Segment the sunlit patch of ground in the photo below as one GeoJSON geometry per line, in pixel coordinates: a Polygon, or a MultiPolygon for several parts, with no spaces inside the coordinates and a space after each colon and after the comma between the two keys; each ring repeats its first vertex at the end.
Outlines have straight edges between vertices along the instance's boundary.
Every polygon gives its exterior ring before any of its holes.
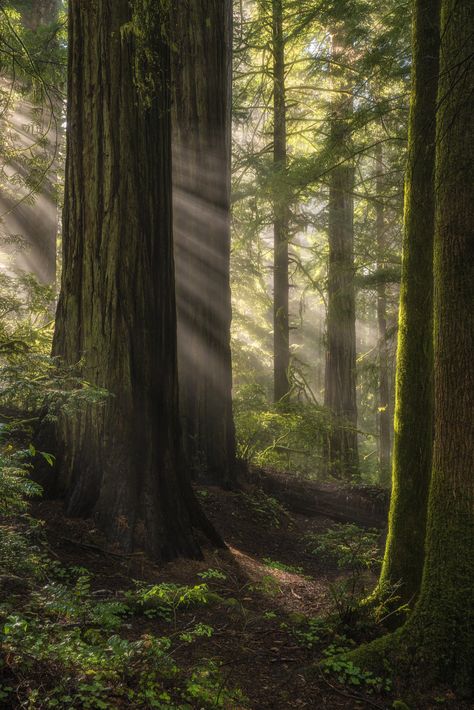
{"type": "MultiPolygon", "coordinates": [[[[212,627],[212,635],[191,644],[179,644],[174,657],[181,668],[192,669],[202,662],[214,661],[230,694],[224,710],[276,709],[352,710],[374,707],[391,708],[393,698],[363,698],[361,693],[330,682],[318,669],[317,662],[321,657],[321,645],[311,648],[294,632],[302,621],[317,617],[323,618],[333,611],[332,585],[341,578],[341,570],[308,554],[306,535],[328,529],[333,523],[328,518],[297,516],[263,499],[256,504],[252,491],[228,492],[206,487],[197,491],[204,508],[225,539],[229,549],[218,551],[205,547],[203,560],[178,560],[163,566],[155,565],[142,554],[124,555],[108,546],[92,521],[65,519],[59,504],[46,502],[34,504],[34,514],[45,521],[45,532],[54,556],[66,565],[86,567],[93,575],[93,588],[109,598],[119,598],[139,580],[154,585],[165,582],[193,587],[205,581],[211,591],[210,600],[202,606],[181,609],[172,623],[159,618],[129,617],[121,633],[133,641],[147,635],[176,637],[199,623],[212,627]],[[232,701],[233,688],[239,691],[232,701]]],[[[451,710],[465,710],[454,700],[443,705],[451,710]]],[[[431,706],[426,703],[417,705],[417,710],[425,710],[431,706]]]]}
{"type": "Polygon", "coordinates": [[[263,590],[271,599],[273,604],[280,608],[283,613],[289,614],[293,612],[298,612],[310,616],[316,616],[328,607],[328,579],[315,579],[302,572],[296,572],[279,569],[272,566],[279,561],[266,562],[246,554],[235,548],[230,549],[236,563],[240,568],[243,574],[253,586],[263,590]]]}
{"type": "MultiPolygon", "coordinates": [[[[192,647],[183,646],[178,653],[179,664],[193,664],[201,658],[216,659],[227,686],[240,688],[249,701],[244,705],[237,703],[234,708],[351,708],[358,707],[327,687],[318,675],[310,680],[306,671],[312,664],[312,654],[298,644],[292,631],[292,615],[315,616],[324,612],[328,604],[328,588],[334,571],[318,569],[318,564],[304,550],[304,536],[309,529],[324,528],[331,521],[295,519],[285,512],[271,524],[263,524],[259,513],[249,508],[240,494],[206,488],[201,500],[207,512],[221,531],[228,545],[228,550],[217,551],[205,548],[204,560],[177,560],[162,567],[154,565],[141,554],[126,556],[109,549],[92,521],[64,519],[60,504],[46,502],[35,504],[35,515],[45,520],[46,534],[54,552],[65,564],[85,566],[94,573],[94,587],[118,595],[133,585],[132,579],[141,579],[154,584],[164,582],[191,585],[203,582],[199,575],[208,570],[216,570],[225,578],[207,581],[217,600],[198,609],[185,610],[179,615],[177,631],[188,628],[197,621],[212,626],[213,634],[192,647]]],[[[144,634],[165,635],[170,632],[169,625],[159,620],[142,618],[133,621],[127,633],[132,640],[144,634]]]]}

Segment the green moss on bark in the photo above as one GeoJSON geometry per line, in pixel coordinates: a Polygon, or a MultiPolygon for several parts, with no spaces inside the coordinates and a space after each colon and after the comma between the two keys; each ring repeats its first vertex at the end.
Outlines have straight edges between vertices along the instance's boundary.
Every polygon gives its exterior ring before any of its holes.
{"type": "Polygon", "coordinates": [[[170,24],[171,0],[129,0],[131,15],[130,20],[121,26],[122,37],[132,36],[135,42],[134,61],[134,82],[142,106],[148,109],[152,107],[154,100],[159,96],[161,84],[170,78],[166,76],[167,68],[157,44],[157,38],[161,38],[165,44],[170,44],[170,24]]]}
{"type": "Polygon", "coordinates": [[[436,106],[439,65],[439,0],[417,0],[414,6],[413,29],[413,72],[409,135],[409,157],[405,190],[405,222],[397,362],[392,491],[388,536],[380,581],[380,589],[400,582],[401,602],[413,603],[419,591],[423,566],[427,500],[431,474],[433,426],[433,252],[434,226],[434,181],[436,106]]]}
{"type": "Polygon", "coordinates": [[[436,220],[434,262],[434,385],[435,401],[433,463],[427,518],[424,568],[419,598],[412,615],[399,631],[355,652],[354,661],[369,668],[388,657],[397,675],[418,683],[425,689],[439,682],[451,684],[463,696],[474,696],[474,474],[474,202],[471,195],[474,173],[474,116],[471,105],[474,82],[474,56],[472,52],[474,18],[470,0],[441,0],[441,41],[436,143],[436,220]]]}

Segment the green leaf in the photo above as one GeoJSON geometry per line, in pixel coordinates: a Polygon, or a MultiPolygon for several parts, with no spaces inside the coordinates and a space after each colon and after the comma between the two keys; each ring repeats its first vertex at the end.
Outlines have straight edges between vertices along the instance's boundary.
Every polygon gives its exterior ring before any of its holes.
{"type": "Polygon", "coordinates": [[[41,455],[51,467],[52,465],[53,467],[55,459],[54,455],[50,454],[51,453],[43,452],[39,452],[41,455]]]}

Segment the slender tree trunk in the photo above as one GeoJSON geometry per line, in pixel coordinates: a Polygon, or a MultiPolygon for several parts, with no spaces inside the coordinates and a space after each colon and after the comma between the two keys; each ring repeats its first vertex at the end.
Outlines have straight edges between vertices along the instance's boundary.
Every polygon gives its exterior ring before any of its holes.
{"type": "Polygon", "coordinates": [[[232,407],[232,368],[230,344],[231,310],[230,271],[231,89],[232,85],[232,0],[184,0],[175,6],[173,24],[176,50],[173,54],[173,151],[174,223],[178,316],[178,354],[180,389],[180,405],[188,464],[198,479],[227,487],[234,483],[236,471],[236,449],[232,407]]]}
{"type": "MultiPolygon", "coordinates": [[[[28,182],[21,188],[12,180],[10,191],[2,190],[0,211],[5,213],[4,226],[7,233],[20,234],[26,243],[26,248],[15,260],[22,269],[34,273],[40,282],[54,285],[56,278],[57,238],[58,226],[56,171],[58,167],[58,146],[60,139],[63,106],[54,91],[46,91],[39,82],[33,82],[28,100],[23,96],[13,100],[9,118],[19,152],[9,167],[16,177],[28,175],[32,158],[49,165],[47,173],[35,187],[34,201],[21,200],[32,192],[28,182]]],[[[35,34],[41,27],[51,26],[51,32],[45,34],[43,51],[57,44],[57,40],[53,35],[53,30],[56,25],[61,4],[60,0],[16,0],[10,5],[20,13],[23,26],[35,34]]],[[[32,179],[37,184],[37,170],[32,179]]],[[[12,76],[7,81],[16,82],[12,76]]]]}
{"type": "MultiPolygon", "coordinates": [[[[387,308],[386,285],[382,280],[377,287],[377,312],[379,347],[379,410],[378,414],[380,483],[384,486],[390,486],[391,458],[391,436],[390,393],[389,356],[387,338],[387,308]]],[[[377,270],[383,271],[387,246],[385,232],[385,221],[383,199],[384,190],[383,167],[383,154],[381,142],[376,149],[376,228],[378,263],[377,270]]]]}
{"type": "Polygon", "coordinates": [[[438,69],[439,59],[439,3],[432,0],[416,0],[414,13],[412,101],[409,128],[409,158],[405,191],[405,230],[404,234],[396,384],[394,453],[392,477],[392,492],[388,535],[379,588],[401,582],[400,597],[405,602],[412,602],[419,590],[424,558],[427,500],[430,481],[433,431],[432,405],[433,259],[435,131],[438,69]]]}
{"type": "Polygon", "coordinates": [[[166,559],[179,555],[199,555],[199,547],[193,535],[193,523],[207,527],[181,467],[176,352],[176,327],[171,218],[171,169],[169,51],[162,34],[167,19],[160,4],[143,19],[141,2],[98,0],[94,2],[69,1],[69,42],[68,133],[63,242],[63,272],[53,351],[66,365],[73,366],[81,360],[80,370],[82,378],[111,392],[103,408],[89,406],[85,411],[62,415],[59,424],[59,490],[65,496],[68,514],[83,516],[95,515],[108,536],[126,549],[141,546],[156,558],[166,559]],[[139,23],[140,34],[135,35],[130,23],[139,23]]]}
{"type": "Polygon", "coordinates": [[[289,279],[288,256],[290,217],[286,182],[287,154],[285,75],[285,42],[283,28],[283,0],[272,0],[273,22],[273,50],[274,122],[274,165],[275,181],[273,205],[274,215],[274,379],[274,399],[276,403],[289,395],[290,388],[289,377],[290,357],[289,336],[289,279]]]}
{"type": "MultiPolygon", "coordinates": [[[[327,445],[327,464],[329,473],[338,478],[350,478],[358,473],[357,411],[356,392],[356,338],[354,240],[353,217],[354,167],[350,157],[349,120],[352,110],[352,100],[344,90],[347,83],[340,68],[333,63],[333,85],[343,91],[334,101],[331,110],[331,143],[335,158],[338,162],[331,172],[329,180],[329,211],[328,234],[329,247],[328,280],[327,343],[325,386],[325,406],[329,408],[334,417],[327,445]]],[[[333,38],[333,57],[336,62],[342,62],[346,42],[339,31],[333,38]]]]}

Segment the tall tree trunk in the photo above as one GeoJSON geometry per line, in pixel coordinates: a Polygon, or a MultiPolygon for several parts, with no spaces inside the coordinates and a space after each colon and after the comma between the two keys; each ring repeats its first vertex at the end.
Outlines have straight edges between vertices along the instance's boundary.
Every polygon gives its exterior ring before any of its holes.
{"type": "Polygon", "coordinates": [[[435,290],[435,349],[434,382],[435,397],[433,467],[429,499],[426,544],[426,557],[419,601],[409,625],[420,644],[419,656],[430,660],[437,679],[454,681],[458,689],[472,697],[474,693],[474,354],[474,203],[472,196],[474,173],[474,121],[472,109],[474,82],[474,17],[470,0],[442,0],[441,39],[438,110],[436,176],[436,221],[434,274],[435,290]]]}
{"type": "Polygon", "coordinates": [[[112,394],[102,408],[90,406],[85,411],[62,415],[59,424],[59,487],[66,500],[68,514],[82,516],[95,515],[109,537],[127,550],[139,545],[156,558],[166,559],[179,555],[199,555],[199,547],[193,535],[193,522],[207,527],[181,467],[176,352],[176,328],[171,217],[171,156],[169,49],[163,37],[166,18],[161,4],[145,12],[140,0],[97,0],[93,3],[74,0],[69,1],[69,44],[68,133],[63,242],[63,272],[53,351],[68,366],[80,363],[81,377],[112,394]]]}
{"type": "Polygon", "coordinates": [[[341,67],[346,47],[345,39],[342,32],[338,30],[333,37],[333,59],[332,72],[334,88],[341,91],[331,106],[331,142],[334,157],[338,162],[331,172],[329,180],[329,211],[328,234],[329,247],[328,280],[327,341],[325,386],[325,406],[329,408],[334,417],[327,445],[327,465],[329,473],[338,478],[350,478],[358,473],[357,411],[356,392],[356,337],[354,241],[353,214],[354,166],[350,154],[350,116],[352,112],[352,97],[347,95],[347,83],[341,67]]]}
{"type": "Polygon", "coordinates": [[[182,0],[173,12],[173,33],[176,50],[173,54],[173,163],[174,223],[178,317],[178,355],[181,411],[188,464],[198,479],[228,487],[234,482],[236,470],[236,449],[232,407],[232,366],[230,344],[231,309],[230,273],[231,94],[232,86],[232,0],[182,0]]]}
{"type": "Polygon", "coordinates": [[[289,377],[290,357],[289,334],[289,276],[288,253],[290,219],[286,179],[287,159],[286,108],[285,79],[285,41],[283,29],[283,0],[272,0],[273,26],[272,36],[273,42],[273,78],[274,104],[273,108],[274,124],[274,167],[275,179],[273,205],[274,233],[274,398],[276,403],[289,395],[290,388],[289,377]]]}
{"type": "MultiPolygon", "coordinates": [[[[432,187],[436,186],[436,204],[434,262],[434,439],[425,544],[425,559],[420,593],[414,610],[404,626],[395,633],[360,649],[358,661],[382,664],[388,662],[403,677],[414,678],[424,694],[429,687],[450,686],[465,696],[474,697],[474,314],[474,202],[472,198],[474,171],[474,116],[472,109],[474,78],[474,17],[470,0],[441,0],[441,35],[436,141],[436,176],[432,187]]],[[[418,0],[417,52],[433,61],[435,45],[425,46],[426,36],[432,35],[433,3],[426,0],[418,0]]],[[[420,82],[419,91],[423,93],[427,83],[420,82]]],[[[425,79],[431,82],[434,75],[428,74],[425,79]]],[[[409,519],[404,522],[409,531],[411,523],[409,519]]]]}
{"type": "Polygon", "coordinates": [[[388,536],[380,580],[380,588],[400,582],[402,586],[399,593],[403,602],[412,602],[419,590],[424,558],[427,500],[430,481],[433,431],[432,405],[433,387],[432,368],[433,286],[434,188],[436,109],[439,57],[439,1],[417,0],[415,4],[413,38],[413,71],[412,94],[409,128],[409,157],[405,193],[405,221],[397,361],[394,454],[392,477],[392,492],[388,536]]]}
{"type": "MultiPolygon", "coordinates": [[[[377,313],[379,348],[379,408],[378,415],[380,483],[384,486],[390,486],[391,458],[391,436],[390,393],[389,356],[387,338],[387,306],[386,285],[382,280],[377,286],[377,313]]],[[[377,253],[378,257],[377,270],[381,273],[383,270],[387,246],[385,233],[384,196],[383,153],[381,142],[376,149],[376,225],[377,253]]]]}

